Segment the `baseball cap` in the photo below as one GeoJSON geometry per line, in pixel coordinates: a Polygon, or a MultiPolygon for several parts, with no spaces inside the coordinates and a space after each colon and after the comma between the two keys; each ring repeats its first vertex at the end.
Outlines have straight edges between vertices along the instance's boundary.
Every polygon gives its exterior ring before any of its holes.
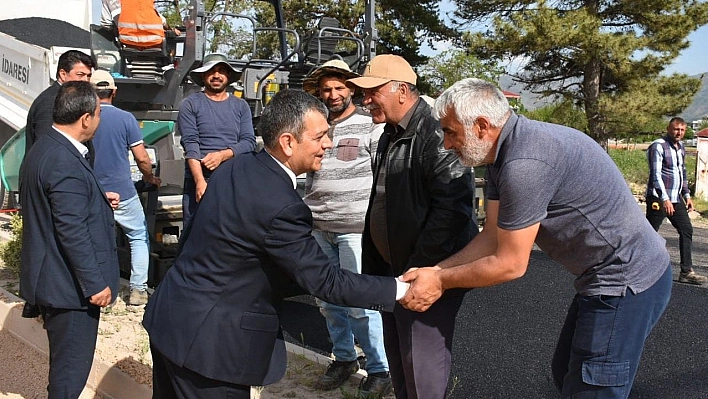
{"type": "Polygon", "coordinates": [[[345,61],[335,59],[326,62],[321,66],[313,71],[303,82],[303,90],[314,95],[317,93],[320,78],[327,73],[335,73],[343,75],[345,79],[349,79],[362,76],[357,73],[352,71],[349,66],[345,61]]]}
{"type": "Polygon", "coordinates": [[[204,85],[202,77],[202,73],[207,72],[216,65],[222,63],[228,66],[229,70],[229,84],[237,81],[242,71],[237,70],[229,64],[228,59],[225,54],[217,53],[207,54],[203,59],[202,66],[191,71],[189,75],[192,81],[196,84],[200,86],[204,85]]]}
{"type": "Polygon", "coordinates": [[[357,86],[365,89],[377,87],[392,81],[397,81],[404,82],[415,85],[417,81],[417,76],[407,61],[400,56],[388,54],[385,54],[376,56],[368,63],[362,76],[347,80],[357,86]]]}
{"type": "Polygon", "coordinates": [[[90,81],[94,86],[97,90],[113,90],[117,89],[117,87],[112,76],[108,71],[102,70],[95,70],[92,74],[90,81]]]}

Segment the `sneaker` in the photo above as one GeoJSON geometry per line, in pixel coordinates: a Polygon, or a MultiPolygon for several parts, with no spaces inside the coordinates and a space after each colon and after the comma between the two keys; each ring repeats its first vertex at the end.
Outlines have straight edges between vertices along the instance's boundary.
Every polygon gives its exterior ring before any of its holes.
{"type": "Polygon", "coordinates": [[[146,304],[148,300],[148,294],[146,290],[131,289],[129,298],[128,305],[135,306],[141,306],[146,304]]]}
{"type": "Polygon", "coordinates": [[[680,272],[679,279],[678,281],[680,282],[692,284],[701,285],[708,282],[708,277],[703,276],[696,273],[692,270],[688,272],[680,272]]]}
{"type": "Polygon", "coordinates": [[[392,381],[389,372],[382,372],[380,373],[373,373],[363,378],[360,383],[357,398],[366,399],[379,399],[389,394],[392,390],[392,381]]]}
{"type": "Polygon", "coordinates": [[[349,362],[333,361],[325,372],[314,385],[316,389],[323,390],[331,390],[339,387],[348,379],[351,374],[356,373],[359,369],[358,362],[355,360],[349,362]]]}

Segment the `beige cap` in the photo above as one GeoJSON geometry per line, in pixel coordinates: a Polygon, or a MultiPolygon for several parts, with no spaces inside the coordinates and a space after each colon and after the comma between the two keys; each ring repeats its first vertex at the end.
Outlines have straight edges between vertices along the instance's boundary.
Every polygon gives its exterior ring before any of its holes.
{"type": "Polygon", "coordinates": [[[415,85],[417,81],[417,76],[407,61],[403,58],[399,56],[388,54],[383,54],[375,57],[368,63],[362,76],[357,78],[347,80],[360,88],[372,88],[377,87],[392,81],[397,81],[409,83],[415,85]]]}
{"type": "Polygon", "coordinates": [[[344,61],[336,59],[325,62],[322,66],[321,66],[313,71],[303,82],[303,90],[314,95],[317,93],[320,77],[327,73],[335,73],[342,74],[347,79],[349,79],[362,76],[355,72],[352,72],[348,64],[344,61]]]}
{"type": "Polygon", "coordinates": [[[95,70],[92,74],[90,81],[94,86],[98,90],[113,90],[117,89],[117,87],[112,76],[108,71],[102,70],[95,70]]]}

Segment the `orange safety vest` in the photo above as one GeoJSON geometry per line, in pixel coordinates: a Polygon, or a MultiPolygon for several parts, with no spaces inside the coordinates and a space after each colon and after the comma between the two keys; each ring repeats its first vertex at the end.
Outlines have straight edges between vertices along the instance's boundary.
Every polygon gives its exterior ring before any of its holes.
{"type": "Polygon", "coordinates": [[[145,48],[159,45],[163,42],[165,35],[163,25],[161,18],[155,9],[153,0],[121,0],[121,12],[118,18],[118,31],[119,41],[126,45],[145,48]]]}

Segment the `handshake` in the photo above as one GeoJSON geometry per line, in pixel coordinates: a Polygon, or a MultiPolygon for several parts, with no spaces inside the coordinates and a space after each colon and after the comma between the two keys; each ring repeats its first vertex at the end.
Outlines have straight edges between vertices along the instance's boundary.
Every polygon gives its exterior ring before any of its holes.
{"type": "Polygon", "coordinates": [[[442,281],[440,277],[441,268],[437,266],[431,267],[411,268],[402,275],[396,278],[398,282],[406,284],[407,288],[402,298],[398,299],[398,302],[407,309],[420,312],[424,312],[441,297],[445,289],[442,285],[442,281]]]}

